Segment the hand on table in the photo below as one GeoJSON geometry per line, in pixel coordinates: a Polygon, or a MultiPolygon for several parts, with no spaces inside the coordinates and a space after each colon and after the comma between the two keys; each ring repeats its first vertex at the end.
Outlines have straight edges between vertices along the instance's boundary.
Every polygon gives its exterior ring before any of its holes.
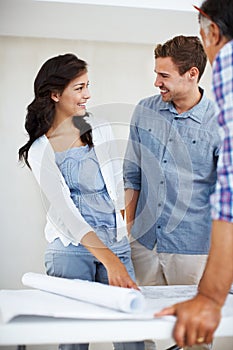
{"type": "Polygon", "coordinates": [[[155,314],[155,317],[159,317],[167,315],[173,315],[177,317],[173,332],[173,336],[178,346],[182,347],[187,346],[191,346],[195,344],[207,343],[207,344],[212,342],[214,333],[220,321],[221,317],[221,307],[213,300],[201,294],[199,294],[192,299],[184,302],[175,304],[170,307],[165,308],[159,312],[155,314]]]}
{"type": "Polygon", "coordinates": [[[137,285],[131,278],[128,273],[123,263],[122,264],[120,260],[117,261],[116,259],[107,269],[108,273],[109,285],[118,286],[120,287],[131,288],[135,289],[140,290],[137,285]]]}

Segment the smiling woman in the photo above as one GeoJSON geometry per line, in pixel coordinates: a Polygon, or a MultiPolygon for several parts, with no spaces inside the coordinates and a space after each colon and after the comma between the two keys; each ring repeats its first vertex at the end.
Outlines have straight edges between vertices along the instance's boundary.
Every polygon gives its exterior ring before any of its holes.
{"type": "Polygon", "coordinates": [[[62,93],[59,91],[53,91],[51,94],[51,98],[55,103],[55,114],[53,123],[46,136],[57,139],[57,132],[60,136],[62,132],[60,129],[64,130],[63,131],[63,137],[64,133],[68,132],[65,139],[66,143],[66,148],[72,144],[72,147],[78,146],[82,145],[80,138],[80,133],[78,129],[73,126],[73,122],[71,117],[76,116],[85,116],[86,112],[86,103],[90,97],[90,94],[88,89],[89,83],[87,73],[85,73],[78,77],[73,79],[65,88],[62,93]],[[72,135],[73,133],[74,140],[72,140],[72,135]],[[64,129],[65,125],[68,130],[64,129]],[[69,128],[67,125],[68,122],[69,128]]]}
{"type": "MultiPolygon", "coordinates": [[[[71,54],[65,54],[51,58],[43,64],[37,75],[34,85],[35,98],[28,107],[25,126],[29,136],[29,140],[19,151],[19,158],[24,160],[31,169],[41,188],[50,203],[45,234],[48,244],[45,255],[45,265],[47,274],[58,277],[86,280],[122,287],[138,289],[135,279],[131,258],[129,242],[126,236],[126,230],[121,212],[124,208],[122,168],[116,154],[110,125],[105,122],[98,121],[86,112],[86,103],[90,97],[86,62],[71,54]]],[[[114,344],[115,348],[128,350],[133,349],[140,350],[144,348],[143,341],[138,343],[114,344]]],[[[59,346],[60,350],[83,350],[88,349],[88,344],[64,344],[59,346]]]]}

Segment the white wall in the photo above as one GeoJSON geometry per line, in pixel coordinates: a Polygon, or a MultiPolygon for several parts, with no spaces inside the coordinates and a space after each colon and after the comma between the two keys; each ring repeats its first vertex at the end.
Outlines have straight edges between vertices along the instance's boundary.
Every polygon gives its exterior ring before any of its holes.
{"type": "MultiPolygon", "coordinates": [[[[30,171],[17,163],[17,150],[25,141],[24,121],[26,112],[26,106],[31,102],[33,95],[33,82],[36,74],[42,63],[50,57],[61,53],[72,52],[84,59],[89,63],[90,86],[92,97],[89,104],[91,110],[102,111],[106,114],[119,118],[122,122],[129,121],[132,108],[142,97],[148,96],[155,93],[153,68],[154,63],[153,56],[154,42],[150,45],[142,44],[125,44],[68,40],[28,38],[1,36],[0,41],[0,126],[1,158],[1,199],[0,206],[1,219],[0,270],[0,288],[21,288],[21,277],[23,273],[28,271],[43,272],[43,255],[45,248],[45,242],[43,232],[45,217],[45,211],[43,207],[39,190],[30,171]]],[[[210,78],[206,71],[206,77],[208,89],[210,78]]],[[[161,42],[158,37],[155,42],[161,42]]]]}

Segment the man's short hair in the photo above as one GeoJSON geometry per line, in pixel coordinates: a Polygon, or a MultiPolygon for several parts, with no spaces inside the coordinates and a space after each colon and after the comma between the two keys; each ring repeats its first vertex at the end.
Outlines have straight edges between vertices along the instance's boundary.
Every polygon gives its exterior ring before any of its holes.
{"type": "Polygon", "coordinates": [[[163,44],[158,44],[155,48],[154,53],[156,59],[160,57],[170,57],[175,65],[177,66],[180,75],[185,74],[190,68],[195,67],[199,69],[199,74],[198,81],[199,81],[205,69],[207,61],[207,57],[202,44],[200,40],[197,36],[185,36],[181,35],[173,38],[174,39],[169,40],[163,44]]]}

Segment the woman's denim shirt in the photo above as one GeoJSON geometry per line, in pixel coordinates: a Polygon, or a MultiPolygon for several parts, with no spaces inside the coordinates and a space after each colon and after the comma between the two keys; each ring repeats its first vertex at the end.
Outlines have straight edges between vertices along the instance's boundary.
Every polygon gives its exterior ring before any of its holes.
{"type": "MultiPolygon", "coordinates": [[[[29,150],[28,159],[31,169],[39,185],[42,192],[46,198],[42,197],[44,206],[47,213],[47,222],[45,228],[45,236],[47,241],[51,242],[59,236],[65,246],[71,244],[78,245],[83,236],[88,232],[93,231],[93,227],[87,223],[75,205],[71,197],[70,190],[66,183],[64,178],[55,161],[55,154],[46,135],[43,135],[34,142],[29,150]]],[[[127,235],[126,226],[121,214],[120,210],[124,208],[124,198],[122,168],[122,163],[119,158],[114,138],[110,124],[104,120],[97,119],[91,115],[88,120],[92,127],[93,140],[95,152],[107,191],[115,209],[115,213],[117,236],[117,241],[120,241],[123,237],[127,235]]]]}
{"type": "Polygon", "coordinates": [[[107,191],[96,156],[94,148],[90,148],[87,144],[86,146],[71,148],[63,152],[56,152],[55,155],[56,162],[70,190],[71,197],[75,205],[85,220],[96,232],[100,239],[106,243],[116,241],[116,217],[114,205],[107,191]]]}

